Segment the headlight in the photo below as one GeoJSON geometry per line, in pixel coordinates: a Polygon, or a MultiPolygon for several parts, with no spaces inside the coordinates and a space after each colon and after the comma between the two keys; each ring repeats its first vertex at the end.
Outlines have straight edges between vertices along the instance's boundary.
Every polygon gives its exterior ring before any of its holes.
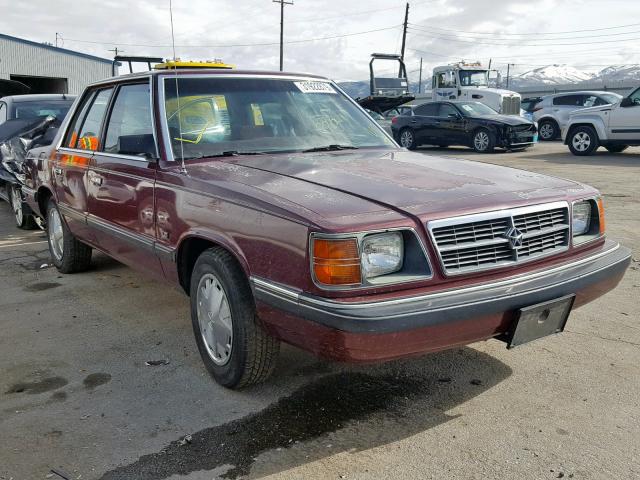
{"type": "Polygon", "coordinates": [[[590,201],[582,201],[573,204],[572,227],[573,237],[583,235],[589,232],[591,224],[592,210],[592,205],[590,201]]]}
{"type": "Polygon", "coordinates": [[[392,232],[390,233],[376,234],[367,236],[362,240],[361,257],[362,274],[364,278],[370,278],[388,274],[398,271],[402,268],[404,253],[404,244],[402,236],[399,232],[392,232]]]}
{"type": "Polygon", "coordinates": [[[573,244],[579,244],[584,243],[598,238],[604,235],[605,230],[604,206],[601,197],[582,201],[578,201],[573,204],[572,211],[572,226],[573,244]]]}

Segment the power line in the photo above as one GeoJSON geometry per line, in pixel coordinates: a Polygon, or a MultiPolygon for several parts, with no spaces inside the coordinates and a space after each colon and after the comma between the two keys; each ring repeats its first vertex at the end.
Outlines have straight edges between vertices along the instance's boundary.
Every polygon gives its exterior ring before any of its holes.
{"type": "MultiPolygon", "coordinates": [[[[402,25],[394,25],[392,26],[364,31],[328,36],[282,42],[285,44],[295,44],[334,39],[360,35],[395,29],[402,25]]],[[[233,44],[203,45],[176,45],[176,47],[183,48],[227,48],[246,47],[269,46],[279,45],[279,42],[265,42],[263,43],[233,44]]],[[[82,43],[104,45],[110,45],[129,46],[155,48],[170,48],[172,45],[148,44],[141,44],[117,42],[94,41],[90,40],[76,39],[65,38],[68,41],[72,41],[82,43]]]]}
{"type": "MultiPolygon", "coordinates": [[[[626,35],[636,34],[640,33],[638,30],[627,32],[623,32],[604,34],[574,36],[568,37],[537,38],[536,41],[542,41],[569,40],[602,37],[606,37],[626,35]]],[[[427,29],[414,27],[415,24],[410,24],[410,28],[422,32],[430,33],[443,36],[450,38],[461,38],[473,40],[500,40],[499,34],[494,38],[487,38],[489,39],[466,36],[466,32],[462,37],[458,35],[450,35],[427,29]]],[[[509,41],[516,41],[516,39],[505,39],[509,41]]],[[[538,34],[530,34],[533,36],[538,34]]],[[[623,41],[626,39],[621,39],[619,40],[623,41]]]]}
{"type": "MultiPolygon", "coordinates": [[[[395,7],[390,7],[357,12],[349,14],[349,13],[341,15],[326,17],[305,18],[301,19],[293,20],[289,21],[289,23],[317,22],[321,22],[327,20],[331,20],[363,15],[385,11],[394,10],[398,9],[405,8],[405,6],[393,6],[395,7]]],[[[421,2],[416,2],[412,3],[413,8],[418,5],[429,3],[430,2],[425,1],[421,2]]]]}
{"type": "Polygon", "coordinates": [[[640,26],[640,23],[631,24],[607,27],[592,29],[587,29],[568,31],[546,32],[511,33],[507,33],[497,34],[493,32],[476,32],[451,29],[429,25],[413,24],[421,27],[427,27],[433,29],[459,33],[465,33],[477,35],[492,35],[515,36],[549,35],[575,33],[592,32],[609,30],[640,26]]]}
{"type": "Polygon", "coordinates": [[[489,42],[464,40],[457,38],[449,38],[441,36],[421,33],[416,33],[413,29],[408,32],[417,36],[444,40],[468,44],[481,45],[502,46],[525,47],[530,47],[528,46],[536,47],[559,46],[587,45],[617,43],[624,41],[633,41],[640,40],[640,37],[622,39],[586,42],[556,43],[549,43],[545,44],[535,43],[515,43],[489,42]]]}

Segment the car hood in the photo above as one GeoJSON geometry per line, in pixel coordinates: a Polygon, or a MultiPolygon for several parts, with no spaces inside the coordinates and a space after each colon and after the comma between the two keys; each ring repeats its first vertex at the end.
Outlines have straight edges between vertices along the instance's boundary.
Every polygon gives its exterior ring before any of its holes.
{"type": "Polygon", "coordinates": [[[576,182],[491,164],[415,153],[404,150],[362,150],[355,152],[313,153],[300,153],[283,155],[243,156],[225,158],[221,162],[240,170],[234,180],[248,184],[327,217],[344,214],[350,209],[349,198],[353,200],[353,215],[357,214],[363,202],[407,215],[431,218],[447,215],[489,210],[566,199],[577,192],[595,190],[576,182]],[[324,202],[318,191],[329,189],[340,195],[340,202],[324,202]]]}
{"type": "Polygon", "coordinates": [[[511,126],[524,125],[533,125],[533,123],[525,118],[519,116],[513,115],[494,114],[492,115],[481,115],[477,116],[469,117],[475,120],[486,121],[497,123],[506,124],[511,126]]]}

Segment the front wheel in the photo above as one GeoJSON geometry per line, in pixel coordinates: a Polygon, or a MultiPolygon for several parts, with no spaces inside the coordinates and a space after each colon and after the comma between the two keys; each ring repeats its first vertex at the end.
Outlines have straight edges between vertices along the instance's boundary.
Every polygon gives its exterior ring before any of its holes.
{"type": "Polygon", "coordinates": [[[399,142],[401,146],[410,150],[414,150],[417,146],[415,136],[415,134],[413,130],[409,128],[406,128],[401,131],[399,136],[400,142],[399,142]]]}
{"type": "Polygon", "coordinates": [[[596,132],[591,126],[580,126],[571,131],[568,137],[568,145],[572,154],[579,156],[588,156],[595,152],[599,145],[599,140],[596,132]]]}
{"type": "Polygon", "coordinates": [[[49,199],[47,207],[47,236],[50,253],[53,264],[61,273],[73,273],[86,270],[90,266],[92,251],[91,247],[79,241],[71,232],[62,217],[56,204],[53,199],[49,199]]]}
{"type": "Polygon", "coordinates": [[[610,145],[604,147],[611,153],[620,153],[624,151],[628,148],[628,145],[610,145]]]}
{"type": "Polygon", "coordinates": [[[9,198],[17,227],[26,230],[31,230],[36,228],[36,224],[33,215],[26,213],[24,207],[21,191],[19,186],[13,184],[7,187],[9,198]]]}
{"type": "Polygon", "coordinates": [[[256,314],[252,294],[244,273],[230,254],[222,248],[210,248],[200,255],[194,267],[191,279],[190,290],[192,324],[197,345],[204,364],[216,382],[228,388],[236,389],[263,381],[270,375],[276,364],[279,351],[279,341],[267,333],[260,324],[256,314]]]}
{"type": "Polygon", "coordinates": [[[492,134],[488,130],[484,129],[480,129],[474,133],[473,140],[473,147],[476,152],[481,153],[488,153],[492,152],[495,146],[495,141],[492,134]]]}

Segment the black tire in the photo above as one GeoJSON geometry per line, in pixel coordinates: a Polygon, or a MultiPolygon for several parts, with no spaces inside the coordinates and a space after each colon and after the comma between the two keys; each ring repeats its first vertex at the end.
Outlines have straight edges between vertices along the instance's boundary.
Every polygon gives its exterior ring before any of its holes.
{"type": "Polygon", "coordinates": [[[604,147],[611,153],[620,153],[624,151],[628,148],[628,145],[609,145],[604,147]]]}
{"type": "MultiPolygon", "coordinates": [[[[279,341],[264,330],[256,314],[252,293],[244,273],[231,254],[218,246],[204,251],[197,260],[192,273],[190,286],[191,316],[196,342],[202,359],[207,369],[216,382],[227,388],[237,389],[264,381],[272,372],[277,362],[280,345],[279,341]],[[212,349],[205,341],[206,328],[202,329],[199,318],[199,310],[208,313],[205,294],[207,282],[213,278],[210,288],[216,288],[215,295],[223,295],[218,306],[218,323],[222,315],[222,309],[226,299],[228,315],[224,323],[231,323],[231,337],[225,339],[225,350],[215,362],[214,358],[219,345],[212,349]]],[[[210,318],[207,325],[212,333],[216,331],[214,315],[203,315],[203,319],[210,318]]]]}
{"type": "Polygon", "coordinates": [[[541,141],[552,141],[558,138],[560,134],[560,130],[558,125],[555,121],[546,119],[539,122],[538,131],[539,137],[541,141]]]}
{"type": "Polygon", "coordinates": [[[53,199],[50,198],[47,205],[47,237],[51,259],[55,267],[62,273],[74,273],[84,271],[89,268],[91,262],[92,248],[76,239],[69,229],[53,199]]]}
{"type": "Polygon", "coordinates": [[[577,156],[587,156],[593,154],[599,146],[599,141],[597,133],[594,128],[587,126],[579,126],[572,129],[567,137],[567,143],[571,152],[572,153],[577,156]]]}
{"type": "Polygon", "coordinates": [[[493,133],[488,130],[484,128],[480,128],[473,133],[472,142],[472,147],[476,152],[481,153],[490,153],[494,151],[495,145],[495,137],[493,133]]]}
{"type": "Polygon", "coordinates": [[[12,210],[14,215],[14,219],[18,228],[26,230],[32,230],[38,227],[32,214],[26,213],[24,207],[20,187],[15,185],[7,184],[7,193],[12,210]]]}
{"type": "Polygon", "coordinates": [[[413,150],[417,148],[416,138],[415,137],[415,132],[411,128],[405,127],[400,131],[398,143],[402,146],[410,150],[413,150]]]}

